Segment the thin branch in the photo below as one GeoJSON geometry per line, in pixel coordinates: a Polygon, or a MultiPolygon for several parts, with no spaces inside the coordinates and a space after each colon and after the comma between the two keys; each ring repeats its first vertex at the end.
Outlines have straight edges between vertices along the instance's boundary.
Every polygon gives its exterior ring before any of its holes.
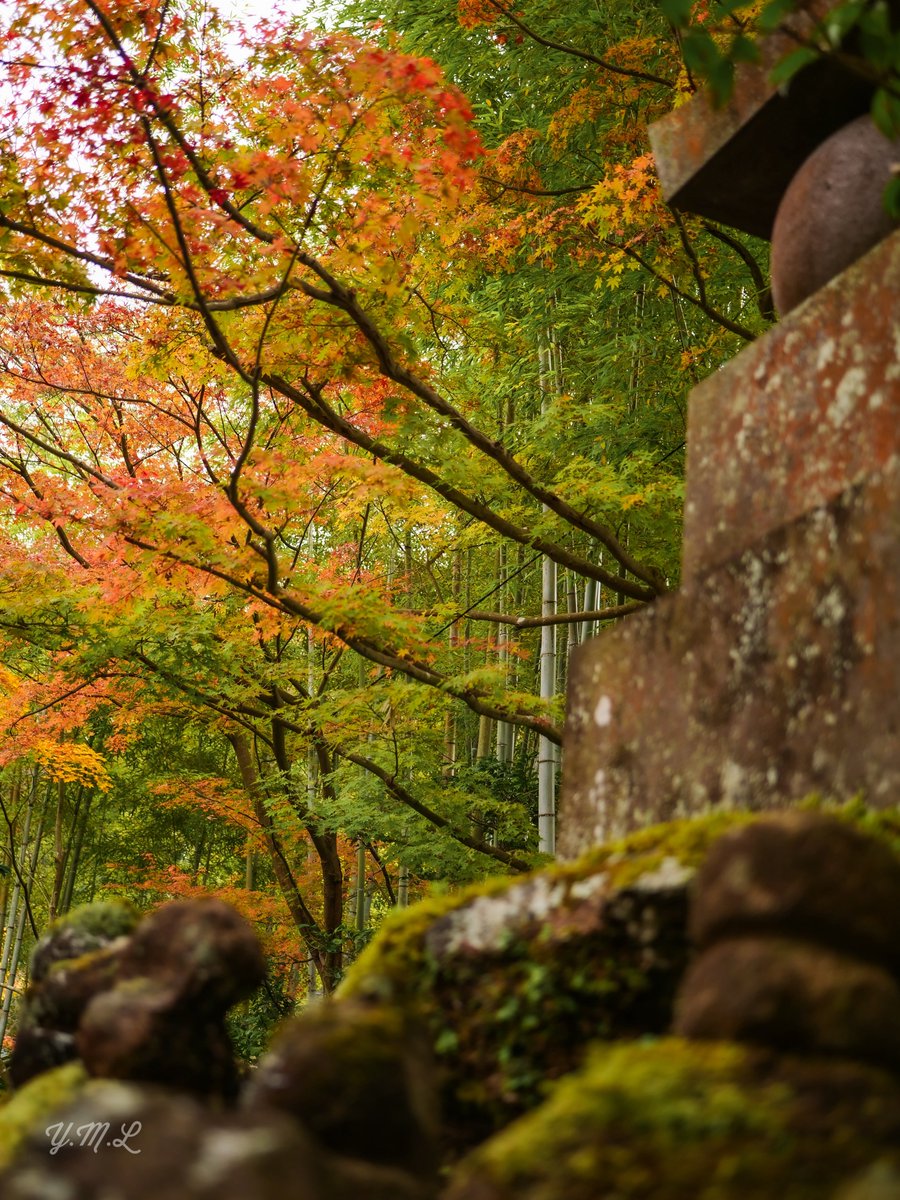
{"type": "Polygon", "coordinates": [[[503,613],[471,611],[467,612],[467,619],[508,625],[520,628],[531,628],[567,624],[590,620],[604,621],[617,619],[628,615],[645,607],[642,603],[630,603],[596,610],[560,613],[551,616],[531,617],[518,617],[503,613]]]}
{"type": "MultiPolygon", "coordinates": [[[[124,540],[130,544],[222,580],[237,590],[255,598],[275,610],[298,617],[330,633],[362,657],[428,685],[463,703],[476,713],[511,724],[533,729],[557,744],[561,744],[561,731],[546,719],[508,710],[486,700],[482,689],[457,685],[428,666],[377,645],[327,621],[323,615],[296,600],[280,588],[270,592],[252,581],[206,563],[197,562],[132,535],[123,534],[124,540]]],[[[309,733],[299,727],[287,726],[298,732],[309,733]]]]}
{"type": "Polygon", "coordinates": [[[489,506],[470,497],[442,479],[437,474],[384,443],[378,441],[342,417],[323,399],[323,386],[304,381],[305,392],[279,375],[267,374],[261,379],[277,392],[299,404],[314,420],[383,461],[396,465],[406,474],[422,483],[456,507],[513,541],[536,550],[580,575],[597,581],[634,599],[651,600],[665,588],[664,583],[654,589],[612,573],[551,541],[496,514],[489,506]]]}
{"type": "Polygon", "coordinates": [[[553,197],[576,193],[581,193],[591,190],[596,184],[588,184],[557,189],[547,190],[512,184],[490,176],[483,174],[479,176],[480,181],[494,184],[506,190],[517,192],[540,197],[553,197]]]}
{"type": "Polygon", "coordinates": [[[365,848],[371,856],[379,869],[382,875],[388,895],[389,904],[394,908],[397,902],[396,897],[391,881],[390,876],[383,861],[378,854],[371,842],[365,842],[365,848]]]}
{"type": "MultiPolygon", "coordinates": [[[[32,239],[63,254],[67,258],[77,260],[94,266],[114,275],[116,270],[113,260],[79,248],[49,233],[13,220],[0,211],[0,227],[32,239]]],[[[172,295],[164,288],[147,277],[130,272],[125,272],[122,278],[133,285],[158,295],[167,296],[172,295]]]]}
{"type": "Polygon", "coordinates": [[[545,38],[532,29],[497,0],[489,0],[490,4],[529,37],[540,45],[592,63],[611,73],[641,80],[670,88],[676,85],[668,79],[650,73],[618,66],[583,50],[545,38]]]}
{"type": "MultiPolygon", "coordinates": [[[[303,291],[348,314],[366,339],[375,355],[382,375],[401,386],[447,420],[470,444],[497,464],[508,476],[549,510],[606,547],[620,565],[648,586],[652,595],[666,591],[664,578],[656,568],[637,562],[609,527],[575,508],[554,492],[538,483],[516,458],[506,450],[502,443],[491,438],[475,426],[443,396],[413,372],[398,362],[389,343],[359,303],[355,292],[341,284],[320,262],[300,252],[298,258],[328,284],[328,292],[302,284],[303,291]]],[[[629,592],[633,598],[646,599],[649,595],[629,592]]]]}
{"type": "Polygon", "coordinates": [[[736,252],[742,260],[750,273],[756,292],[760,315],[765,321],[774,322],[777,318],[772,298],[771,288],[767,283],[761,267],[749,249],[738,239],[704,220],[701,225],[706,232],[736,252]]]}
{"type": "Polygon", "coordinates": [[[702,303],[699,298],[679,288],[672,280],[661,273],[641,255],[631,247],[623,244],[617,243],[610,239],[604,239],[604,243],[614,249],[622,252],[633,259],[656,279],[667,287],[673,293],[701,310],[711,319],[727,330],[749,342],[756,340],[756,335],[746,327],[713,308],[702,303]]]}
{"type": "Polygon", "coordinates": [[[512,870],[525,873],[531,869],[530,864],[512,853],[479,840],[453,828],[450,821],[417,799],[388,771],[372,760],[353,751],[337,748],[336,753],[341,757],[361,767],[381,780],[390,793],[405,806],[411,809],[435,826],[446,830],[458,841],[469,848],[501,862],[512,870]]]}
{"type": "MultiPolygon", "coordinates": [[[[30,902],[30,887],[23,876],[15,852],[15,836],[14,825],[8,813],[6,806],[0,792],[0,810],[8,827],[10,851],[10,860],[21,891],[32,932],[35,939],[39,938],[39,933],[30,902]]],[[[27,843],[24,849],[27,853],[27,843]]]]}
{"type": "Polygon", "coordinates": [[[696,285],[701,307],[706,311],[709,307],[705,280],[700,262],[695,249],[690,239],[682,215],[676,210],[672,208],[672,214],[678,230],[680,241],[689,261],[692,274],[696,285]]]}

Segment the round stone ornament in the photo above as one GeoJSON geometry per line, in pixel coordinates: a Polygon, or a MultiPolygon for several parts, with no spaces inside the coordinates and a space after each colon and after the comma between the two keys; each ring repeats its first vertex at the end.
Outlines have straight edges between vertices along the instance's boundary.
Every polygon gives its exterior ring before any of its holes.
{"type": "Polygon", "coordinates": [[[892,142],[881,133],[867,115],[848,123],[825,141],[804,161],[785,193],[775,218],[771,249],[771,273],[774,304],[782,317],[862,256],[895,228],[899,222],[888,214],[884,202],[885,189],[894,174],[900,171],[900,140],[892,142]]]}

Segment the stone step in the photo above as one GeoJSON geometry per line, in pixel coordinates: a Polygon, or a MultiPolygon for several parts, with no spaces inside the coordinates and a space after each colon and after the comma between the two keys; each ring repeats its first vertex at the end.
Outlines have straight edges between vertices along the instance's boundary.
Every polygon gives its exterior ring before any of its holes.
{"type": "Polygon", "coordinates": [[[847,487],[900,454],[900,230],[890,236],[692,392],[689,410],[683,572],[686,581],[739,553],[776,528],[839,495],[847,487]]]}
{"type": "MultiPolygon", "coordinates": [[[[861,791],[874,806],[896,804],[900,796],[900,454],[818,508],[770,532],[736,558],[691,577],[682,590],[587,643],[574,654],[570,676],[560,810],[559,855],[571,859],[594,844],[657,821],[722,807],[760,810],[795,801],[815,791],[829,797],[849,798],[861,791]]],[[[778,436],[773,434],[769,451],[778,450],[778,436]]]]}

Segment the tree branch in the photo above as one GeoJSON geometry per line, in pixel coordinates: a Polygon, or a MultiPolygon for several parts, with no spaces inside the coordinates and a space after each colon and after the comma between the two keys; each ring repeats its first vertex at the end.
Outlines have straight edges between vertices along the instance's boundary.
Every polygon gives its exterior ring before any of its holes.
{"type": "Polygon", "coordinates": [[[711,319],[727,330],[749,342],[756,340],[756,335],[746,327],[728,317],[714,308],[703,304],[700,299],[681,289],[670,279],[657,270],[632,247],[615,242],[610,239],[604,239],[604,243],[614,249],[622,252],[636,261],[652,276],[667,287],[673,293],[701,310],[711,319]]]}
{"type": "Polygon", "coordinates": [[[543,46],[592,63],[611,73],[641,80],[670,88],[675,86],[673,82],[665,78],[646,72],[617,66],[586,51],[545,38],[532,29],[497,0],[489,0],[489,3],[531,39],[543,46]]]}
{"type": "Polygon", "coordinates": [[[638,602],[588,611],[559,613],[551,616],[529,617],[516,616],[500,613],[471,611],[466,614],[466,619],[509,625],[519,628],[531,628],[567,624],[590,620],[605,621],[618,619],[646,607],[638,602]]]}
{"type": "Polygon", "coordinates": [[[538,197],[553,197],[576,193],[581,193],[591,190],[596,184],[588,184],[558,189],[549,190],[533,188],[509,183],[491,176],[480,174],[479,181],[494,184],[504,189],[538,197]]]}
{"type": "Polygon", "coordinates": [[[324,399],[322,386],[304,380],[305,392],[279,375],[265,373],[261,380],[287,398],[295,401],[317,422],[381,460],[397,466],[406,474],[424,484],[456,507],[513,541],[537,550],[583,577],[591,578],[634,599],[647,601],[655,598],[664,587],[650,588],[615,574],[496,514],[486,505],[468,496],[444,481],[432,471],[359,429],[338,414],[324,399]]]}
{"type": "Polygon", "coordinates": [[[777,318],[772,297],[771,288],[767,282],[761,268],[750,250],[738,239],[704,220],[701,225],[706,232],[736,252],[745,264],[751,276],[756,291],[758,308],[761,317],[768,322],[774,322],[777,318]]]}
{"type": "Polygon", "coordinates": [[[453,828],[451,822],[420,801],[398,782],[395,776],[372,760],[353,751],[337,748],[336,753],[341,757],[361,767],[381,780],[390,793],[405,806],[411,809],[438,828],[445,829],[458,841],[469,848],[495,859],[516,872],[526,872],[532,869],[530,864],[512,853],[474,838],[453,828]]]}

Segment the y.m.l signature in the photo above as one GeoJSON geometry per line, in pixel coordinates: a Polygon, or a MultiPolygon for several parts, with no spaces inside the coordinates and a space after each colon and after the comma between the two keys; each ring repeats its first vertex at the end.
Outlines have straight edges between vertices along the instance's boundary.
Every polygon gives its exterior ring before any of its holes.
{"type": "Polygon", "coordinates": [[[54,1156],[60,1149],[76,1146],[91,1149],[95,1154],[102,1148],[124,1149],[131,1154],[140,1154],[140,1149],[129,1146],[128,1141],[140,1133],[142,1126],[140,1121],[134,1121],[129,1125],[121,1124],[119,1134],[110,1137],[111,1127],[109,1122],[92,1122],[76,1126],[72,1122],[66,1123],[62,1122],[49,1126],[45,1132],[51,1143],[49,1153],[54,1156]]]}

